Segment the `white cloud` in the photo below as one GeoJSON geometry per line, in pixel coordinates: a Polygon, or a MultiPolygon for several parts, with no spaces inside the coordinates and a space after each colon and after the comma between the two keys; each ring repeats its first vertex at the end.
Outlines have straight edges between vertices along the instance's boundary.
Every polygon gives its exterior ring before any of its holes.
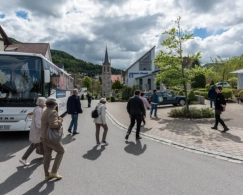
{"type": "Polygon", "coordinates": [[[211,35],[205,38],[195,37],[195,39],[186,43],[184,49],[186,53],[191,54],[202,50],[202,63],[210,62],[210,57],[214,58],[219,55],[224,58],[242,54],[243,48],[242,32],[243,28],[243,3],[239,0],[207,0],[203,1],[199,0],[128,0],[124,1],[116,0],[82,0],[82,4],[80,0],[57,0],[53,1],[45,0],[40,1],[24,0],[9,0],[1,2],[0,9],[0,14],[4,14],[5,18],[0,18],[0,24],[9,36],[23,42],[49,42],[52,49],[57,49],[65,51],[76,57],[89,62],[100,64],[104,57],[106,43],[108,47],[109,58],[111,58],[112,66],[116,68],[126,69],[153,46],[156,45],[156,52],[159,52],[161,42],[165,36],[161,34],[164,30],[169,30],[178,16],[182,17],[181,24],[184,29],[196,29],[205,28],[211,35]],[[29,20],[25,20],[16,16],[16,11],[23,11],[27,13],[29,20]]]}

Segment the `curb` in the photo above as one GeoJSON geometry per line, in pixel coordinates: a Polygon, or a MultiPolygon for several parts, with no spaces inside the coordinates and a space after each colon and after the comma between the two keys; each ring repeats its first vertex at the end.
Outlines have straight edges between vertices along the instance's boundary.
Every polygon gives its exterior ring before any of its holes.
{"type": "MultiPolygon", "coordinates": [[[[144,137],[148,138],[155,141],[160,142],[167,145],[171,146],[187,151],[193,152],[198,154],[202,154],[207,156],[214,157],[221,160],[225,160],[231,162],[241,164],[243,164],[243,156],[237,156],[222,152],[221,152],[214,150],[210,150],[206,148],[202,148],[192,145],[188,145],[178,142],[173,141],[166,138],[163,138],[158,136],[150,135],[146,133],[141,133],[143,132],[139,133],[144,137]]],[[[106,111],[108,116],[113,123],[124,130],[127,131],[128,127],[125,125],[119,122],[110,112],[106,111]]],[[[135,132],[135,129],[133,129],[132,132],[135,132]]]]}

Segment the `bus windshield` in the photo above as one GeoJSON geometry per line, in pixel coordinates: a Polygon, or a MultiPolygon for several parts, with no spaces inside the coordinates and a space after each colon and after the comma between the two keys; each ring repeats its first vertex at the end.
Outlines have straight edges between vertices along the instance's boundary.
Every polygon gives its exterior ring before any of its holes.
{"type": "Polygon", "coordinates": [[[35,105],[35,102],[38,97],[42,96],[42,91],[43,85],[41,81],[41,64],[42,60],[38,57],[25,56],[11,55],[0,55],[0,107],[13,106],[31,106],[35,105]]]}

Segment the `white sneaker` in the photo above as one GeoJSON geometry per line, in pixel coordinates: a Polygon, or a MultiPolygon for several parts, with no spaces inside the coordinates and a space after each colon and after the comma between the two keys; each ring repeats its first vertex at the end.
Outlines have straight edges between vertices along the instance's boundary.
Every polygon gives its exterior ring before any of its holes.
{"type": "Polygon", "coordinates": [[[30,165],[29,161],[28,163],[27,160],[21,159],[20,159],[19,162],[26,166],[30,165]]]}
{"type": "Polygon", "coordinates": [[[105,141],[102,141],[100,145],[105,146],[109,144],[105,141]]]}

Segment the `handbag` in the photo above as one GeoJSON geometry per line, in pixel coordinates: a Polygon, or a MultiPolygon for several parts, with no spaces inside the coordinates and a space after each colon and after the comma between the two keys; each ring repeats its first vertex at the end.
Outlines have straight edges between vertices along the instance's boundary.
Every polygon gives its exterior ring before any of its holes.
{"type": "Polygon", "coordinates": [[[40,155],[44,155],[44,150],[43,145],[40,141],[40,143],[37,143],[36,149],[36,153],[40,155]]]}
{"type": "Polygon", "coordinates": [[[60,142],[63,136],[63,128],[61,125],[60,129],[52,129],[48,126],[46,137],[47,140],[52,143],[56,144],[60,142]]]}

